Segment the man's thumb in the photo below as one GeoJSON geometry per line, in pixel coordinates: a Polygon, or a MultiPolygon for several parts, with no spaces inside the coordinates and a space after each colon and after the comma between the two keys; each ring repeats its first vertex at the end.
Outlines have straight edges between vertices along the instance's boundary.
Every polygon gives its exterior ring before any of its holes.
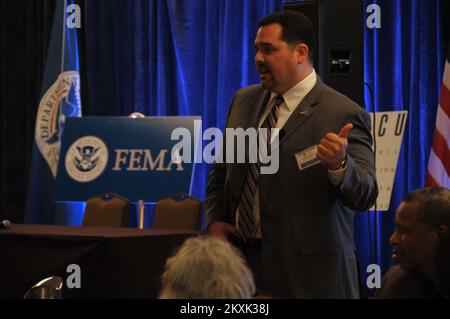
{"type": "Polygon", "coordinates": [[[347,138],[349,134],[353,127],[353,124],[351,123],[346,124],[342,129],[341,129],[339,133],[339,137],[343,138],[347,138]]]}

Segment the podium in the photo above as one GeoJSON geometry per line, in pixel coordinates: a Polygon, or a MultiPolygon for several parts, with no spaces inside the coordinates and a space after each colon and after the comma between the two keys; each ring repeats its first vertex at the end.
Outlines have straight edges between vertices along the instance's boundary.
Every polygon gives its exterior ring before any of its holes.
{"type": "Polygon", "coordinates": [[[195,116],[181,117],[169,116],[167,117],[149,117],[136,119],[125,117],[92,117],[68,118],[66,122],[62,142],[56,180],[53,192],[53,201],[58,202],[83,202],[90,198],[105,192],[112,192],[127,198],[132,202],[142,202],[151,203],[179,192],[190,194],[192,187],[192,178],[195,164],[194,155],[197,149],[196,141],[199,133],[193,121],[201,119],[195,116]],[[175,149],[180,141],[176,133],[172,139],[173,132],[179,129],[186,133],[183,137],[183,145],[190,144],[188,148],[175,149]]]}

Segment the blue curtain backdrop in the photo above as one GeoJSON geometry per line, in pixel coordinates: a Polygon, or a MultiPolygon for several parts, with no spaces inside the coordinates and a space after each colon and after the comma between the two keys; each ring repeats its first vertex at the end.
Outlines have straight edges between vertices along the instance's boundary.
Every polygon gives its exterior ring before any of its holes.
{"type": "Polygon", "coordinates": [[[374,90],[374,106],[367,89],[365,97],[367,111],[378,111],[408,110],[408,118],[397,168],[389,211],[376,214],[369,214],[367,218],[361,216],[357,221],[356,241],[360,243],[360,253],[364,261],[371,258],[385,270],[393,264],[389,239],[395,228],[395,211],[407,193],[418,188],[424,187],[429,153],[431,148],[440,88],[449,36],[448,25],[443,22],[449,17],[449,7],[446,1],[407,0],[365,1],[365,4],[376,3],[381,7],[381,28],[372,30],[365,28],[364,55],[365,80],[374,90]],[[371,228],[371,237],[365,236],[363,224],[371,228]]]}
{"type": "MultiPolygon", "coordinates": [[[[282,1],[203,0],[181,1],[86,1],[84,26],[87,88],[88,92],[87,96],[90,115],[127,115],[136,110],[146,115],[202,115],[204,128],[211,127],[223,128],[228,105],[234,91],[251,83],[257,83],[258,79],[253,62],[253,38],[257,28],[257,20],[268,13],[282,9],[282,1]]],[[[198,170],[194,180],[193,195],[204,199],[206,178],[210,167],[205,166],[198,170]]]]}
{"type": "MultiPolygon", "coordinates": [[[[223,127],[228,104],[234,91],[241,87],[258,81],[253,61],[253,39],[257,29],[257,20],[268,13],[282,10],[283,0],[195,0],[119,1],[97,0],[82,2],[83,17],[82,26],[82,79],[83,113],[87,115],[127,115],[135,111],[150,115],[200,115],[203,119],[203,127],[223,127]]],[[[408,110],[408,120],[394,185],[390,211],[383,213],[361,213],[356,217],[355,234],[363,270],[372,262],[380,263],[384,272],[392,264],[389,238],[394,230],[395,210],[407,192],[423,187],[428,156],[430,150],[446,46],[446,34],[442,29],[443,1],[414,0],[363,1],[365,6],[375,2],[381,7],[381,29],[364,29],[365,69],[365,81],[374,91],[374,105],[367,90],[366,95],[366,107],[368,111],[408,110]]],[[[196,170],[193,195],[204,199],[207,174],[210,167],[205,165],[196,170]]]]}

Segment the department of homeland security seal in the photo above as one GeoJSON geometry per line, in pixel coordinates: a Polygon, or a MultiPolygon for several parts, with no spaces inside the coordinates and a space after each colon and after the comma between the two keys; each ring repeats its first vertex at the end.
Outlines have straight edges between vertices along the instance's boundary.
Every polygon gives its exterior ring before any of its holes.
{"type": "Polygon", "coordinates": [[[56,177],[61,141],[61,137],[66,117],[77,117],[81,116],[80,89],[80,79],[78,71],[68,71],[60,74],[56,80],[45,93],[41,99],[38,110],[35,129],[35,141],[40,152],[49,166],[53,176],[56,177]]]}
{"type": "Polygon", "coordinates": [[[69,176],[76,181],[81,182],[89,182],[100,176],[106,167],[108,160],[108,150],[104,142],[100,139],[94,136],[85,136],[77,140],[71,145],[66,154],[65,161],[65,167],[69,176]]]}

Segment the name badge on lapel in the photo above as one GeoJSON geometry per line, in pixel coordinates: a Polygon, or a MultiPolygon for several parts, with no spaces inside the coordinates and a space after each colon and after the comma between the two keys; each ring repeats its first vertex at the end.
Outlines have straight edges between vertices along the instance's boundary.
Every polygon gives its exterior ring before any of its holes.
{"type": "Polygon", "coordinates": [[[301,171],[317,164],[321,162],[320,161],[317,156],[317,145],[308,148],[302,151],[295,153],[295,158],[297,162],[300,171],[301,171]]]}

